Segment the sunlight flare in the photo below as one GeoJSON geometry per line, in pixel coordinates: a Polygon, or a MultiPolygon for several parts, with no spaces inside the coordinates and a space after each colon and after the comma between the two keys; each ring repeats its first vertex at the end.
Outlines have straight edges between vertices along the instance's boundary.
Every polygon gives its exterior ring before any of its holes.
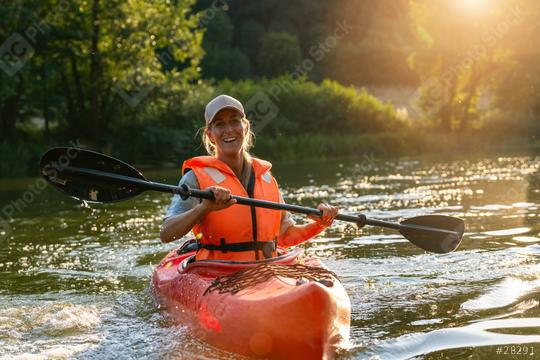
{"type": "Polygon", "coordinates": [[[467,9],[472,10],[477,10],[475,11],[481,10],[486,8],[489,3],[489,0],[460,0],[459,2],[461,6],[467,9]]]}

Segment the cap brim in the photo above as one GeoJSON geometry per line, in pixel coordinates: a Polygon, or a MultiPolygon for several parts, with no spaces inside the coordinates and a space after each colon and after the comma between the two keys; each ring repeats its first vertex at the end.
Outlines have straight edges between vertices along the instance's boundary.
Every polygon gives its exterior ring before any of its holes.
{"type": "Polygon", "coordinates": [[[216,115],[221,111],[225,109],[233,109],[237,111],[244,117],[245,117],[245,115],[243,111],[238,108],[234,106],[229,105],[225,105],[227,106],[224,106],[215,111],[212,115],[210,119],[207,123],[207,125],[209,125],[213,122],[216,115]]]}

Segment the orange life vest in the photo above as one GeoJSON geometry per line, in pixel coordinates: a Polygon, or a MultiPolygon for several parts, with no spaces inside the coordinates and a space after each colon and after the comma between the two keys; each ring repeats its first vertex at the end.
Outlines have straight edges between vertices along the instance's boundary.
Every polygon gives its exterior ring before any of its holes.
{"type": "MultiPolygon", "coordinates": [[[[220,260],[251,261],[276,256],[277,238],[279,234],[281,219],[281,211],[235,204],[227,209],[211,212],[198,224],[192,229],[200,245],[196,258],[198,260],[220,260]],[[267,245],[271,245],[270,250],[267,245]]],[[[233,195],[248,197],[276,202],[280,201],[279,189],[276,181],[269,171],[272,165],[268,161],[252,158],[252,196],[248,195],[248,192],[228,165],[212,156],[200,156],[185,161],[182,167],[182,176],[189,168],[193,171],[198,181],[201,190],[213,186],[219,186],[229,189],[233,195]]]]}

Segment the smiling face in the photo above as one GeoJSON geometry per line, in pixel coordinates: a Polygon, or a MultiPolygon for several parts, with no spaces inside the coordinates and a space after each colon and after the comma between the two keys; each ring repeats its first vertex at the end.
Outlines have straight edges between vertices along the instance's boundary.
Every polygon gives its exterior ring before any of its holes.
{"type": "Polygon", "coordinates": [[[241,113],[234,109],[227,108],[221,110],[214,116],[213,120],[205,130],[209,140],[215,147],[217,155],[220,156],[232,157],[240,155],[244,149],[245,143],[245,139],[249,131],[248,123],[243,119],[241,113]]]}

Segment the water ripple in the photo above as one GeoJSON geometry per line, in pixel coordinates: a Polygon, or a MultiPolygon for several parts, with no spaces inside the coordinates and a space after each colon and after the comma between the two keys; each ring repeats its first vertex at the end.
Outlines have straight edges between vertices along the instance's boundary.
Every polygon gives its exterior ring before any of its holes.
{"type": "Polygon", "coordinates": [[[495,320],[479,322],[466,326],[454,328],[447,328],[436,330],[426,333],[414,333],[405,335],[394,339],[390,339],[385,341],[374,348],[360,355],[361,358],[369,358],[376,357],[380,359],[391,360],[409,359],[421,355],[432,353],[438,351],[459,348],[514,344],[523,344],[540,343],[540,335],[516,335],[499,333],[493,332],[493,330],[526,328],[535,330],[535,334],[540,332],[540,318],[518,318],[516,319],[495,320]]]}

